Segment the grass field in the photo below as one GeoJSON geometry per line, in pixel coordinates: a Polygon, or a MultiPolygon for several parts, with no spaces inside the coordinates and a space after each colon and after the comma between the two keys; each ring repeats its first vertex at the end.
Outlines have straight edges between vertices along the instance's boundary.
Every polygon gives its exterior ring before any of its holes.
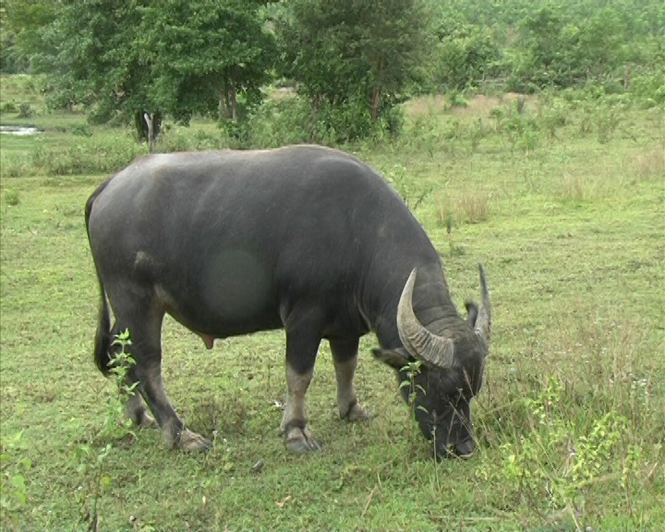
{"type": "MultiPolygon", "coordinates": [[[[466,298],[479,298],[476,264],[481,261],[487,268],[494,309],[493,342],[483,389],[474,410],[479,450],[472,460],[435,463],[399,395],[393,374],[371,358],[372,337],[362,343],[357,379],[358,398],[377,416],[366,424],[348,424],[337,419],[333,367],[327,345],[323,345],[309,397],[310,426],[325,450],[303,458],[287,455],[278,431],[285,388],[282,333],[268,333],[219,341],[210,353],[197,337],[169,319],[164,328],[164,379],[171,399],[192,428],[216,441],[211,453],[193,456],[166,450],[159,431],[129,431],[120,424],[114,382],[99,375],[91,359],[98,295],[83,222],[83,204],[98,183],[145,148],[133,144],[129,130],[87,126],[83,115],[37,115],[26,121],[43,127],[43,136],[16,139],[2,135],[0,366],[2,461],[2,530],[303,530],[616,531],[665,530],[665,110],[610,103],[575,102],[558,97],[527,100],[510,94],[502,98],[477,97],[464,107],[451,107],[439,98],[422,98],[407,104],[407,122],[401,138],[346,146],[387,176],[421,221],[442,256],[453,295],[460,306],[466,298]]],[[[189,130],[172,129],[186,148],[224,141],[212,124],[197,123],[189,130]]],[[[1,123],[21,122],[11,113],[4,112],[1,123]]],[[[19,99],[25,91],[3,92],[19,99]]]]}

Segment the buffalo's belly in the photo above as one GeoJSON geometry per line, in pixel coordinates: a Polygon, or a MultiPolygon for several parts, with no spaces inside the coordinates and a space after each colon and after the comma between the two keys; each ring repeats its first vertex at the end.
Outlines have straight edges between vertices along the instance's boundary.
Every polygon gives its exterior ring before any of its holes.
{"type": "Polygon", "coordinates": [[[160,283],[155,285],[155,291],[165,311],[190,330],[217,338],[222,338],[266,330],[278,329],[282,327],[279,310],[270,287],[260,285],[251,277],[243,278],[218,278],[212,284],[193,286],[188,283],[176,284],[169,286],[160,283]]]}
{"type": "Polygon", "coordinates": [[[211,314],[203,315],[199,313],[186,315],[168,308],[167,312],[177,321],[192,331],[201,335],[205,335],[214,338],[224,338],[254,333],[255,332],[281,329],[283,326],[278,314],[271,312],[266,312],[262,314],[258,314],[240,319],[233,317],[223,317],[211,314]]]}

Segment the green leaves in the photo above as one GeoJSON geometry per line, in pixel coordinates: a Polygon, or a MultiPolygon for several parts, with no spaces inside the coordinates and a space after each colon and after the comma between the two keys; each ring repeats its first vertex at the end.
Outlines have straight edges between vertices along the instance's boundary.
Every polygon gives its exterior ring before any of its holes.
{"type": "Polygon", "coordinates": [[[208,0],[147,2],[132,0],[110,3],[76,0],[65,3],[52,27],[58,50],[56,77],[61,104],[86,103],[99,121],[105,121],[120,113],[128,121],[138,113],[169,115],[186,123],[194,113],[216,117],[221,101],[225,101],[234,120],[238,118],[238,96],[252,103],[260,99],[260,88],[269,78],[276,51],[273,35],[265,29],[259,2],[221,1],[208,0]]]}
{"type": "Polygon", "coordinates": [[[3,517],[10,519],[28,502],[26,480],[24,474],[32,468],[32,462],[27,458],[20,458],[20,451],[23,446],[23,431],[9,436],[4,436],[0,441],[0,507],[3,517]]]}
{"type": "Polygon", "coordinates": [[[391,109],[404,98],[403,94],[409,82],[414,79],[423,61],[430,36],[423,2],[419,0],[401,0],[393,2],[349,0],[330,2],[322,0],[295,0],[286,4],[283,12],[276,19],[276,28],[283,56],[281,65],[282,75],[298,82],[298,92],[310,101],[314,115],[323,119],[336,133],[336,140],[341,141],[367,136],[380,119],[389,115],[391,109]]]}

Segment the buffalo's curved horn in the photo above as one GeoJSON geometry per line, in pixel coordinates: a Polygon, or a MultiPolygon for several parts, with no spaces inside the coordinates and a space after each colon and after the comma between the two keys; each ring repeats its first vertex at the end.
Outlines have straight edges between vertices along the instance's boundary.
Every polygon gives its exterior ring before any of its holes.
{"type": "Polygon", "coordinates": [[[419,321],[413,309],[413,293],[416,277],[416,269],[413,269],[405,285],[400,298],[397,311],[397,327],[400,338],[404,346],[413,357],[420,360],[428,365],[443,369],[450,368],[454,361],[454,344],[452,340],[444,337],[437,336],[426,329],[419,321]]]}
{"type": "Polygon", "coordinates": [[[483,339],[486,345],[489,345],[491,334],[491,301],[487,282],[485,269],[482,264],[479,264],[479,270],[481,286],[481,294],[482,300],[475,326],[475,331],[478,336],[483,339]]]}

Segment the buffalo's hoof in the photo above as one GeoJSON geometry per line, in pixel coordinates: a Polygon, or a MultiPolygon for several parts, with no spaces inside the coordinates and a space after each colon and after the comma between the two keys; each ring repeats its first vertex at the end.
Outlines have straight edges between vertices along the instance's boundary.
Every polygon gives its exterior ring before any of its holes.
{"type": "Polygon", "coordinates": [[[212,448],[212,444],[209,440],[194,432],[184,428],[178,439],[178,447],[187,452],[206,452],[212,448]]]}
{"type": "Polygon", "coordinates": [[[352,422],[359,422],[371,420],[373,416],[370,412],[366,410],[357,403],[355,403],[347,412],[342,418],[346,420],[352,422]]]}
{"type": "Polygon", "coordinates": [[[294,454],[302,454],[314,451],[320,451],[321,447],[311,435],[307,428],[302,429],[297,427],[294,427],[285,434],[285,444],[287,449],[294,454]]]}
{"type": "Polygon", "coordinates": [[[158,427],[158,423],[156,421],[150,414],[144,413],[141,418],[137,425],[141,429],[147,429],[154,428],[158,427]]]}

